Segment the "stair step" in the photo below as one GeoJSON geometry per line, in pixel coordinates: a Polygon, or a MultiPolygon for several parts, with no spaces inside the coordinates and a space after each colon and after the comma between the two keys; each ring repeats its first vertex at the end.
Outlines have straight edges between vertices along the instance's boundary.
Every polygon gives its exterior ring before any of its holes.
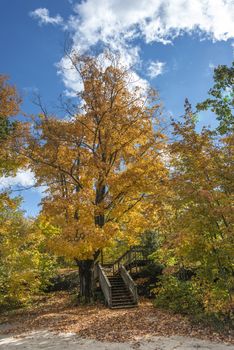
{"type": "Polygon", "coordinates": [[[114,300],[119,299],[123,300],[124,299],[130,299],[134,298],[130,295],[115,295],[113,296],[112,294],[112,299],[114,300]]]}
{"type": "Polygon", "coordinates": [[[117,309],[132,308],[137,307],[137,305],[135,304],[133,305],[128,305],[120,306],[122,305],[118,306],[112,306],[111,309],[117,309]]]}
{"type": "Polygon", "coordinates": [[[132,293],[128,292],[130,291],[124,290],[115,290],[113,291],[112,289],[112,295],[132,295],[132,293]]]}
{"type": "Polygon", "coordinates": [[[127,295],[115,295],[113,296],[112,297],[113,300],[119,299],[123,300],[124,299],[132,299],[134,298],[130,295],[125,296],[127,295]]]}
{"type": "MultiPolygon", "coordinates": [[[[131,308],[137,307],[137,303],[134,298],[121,275],[120,270],[114,271],[115,266],[112,262],[112,264],[106,265],[106,274],[111,286],[112,300],[112,309],[131,308]]],[[[131,255],[129,255],[130,260],[134,259],[135,259],[134,264],[131,260],[129,263],[125,261],[127,259],[121,260],[125,255],[125,254],[121,257],[120,262],[125,262],[125,267],[127,270],[133,266],[137,265],[139,259],[138,258],[137,250],[136,249],[135,254],[131,255]]],[[[129,252],[126,253],[129,254],[129,252]]]]}
{"type": "Polygon", "coordinates": [[[122,283],[114,284],[116,283],[113,284],[112,282],[111,285],[113,287],[126,287],[127,288],[126,284],[122,283]]]}
{"type": "Polygon", "coordinates": [[[129,291],[125,290],[118,290],[120,291],[115,290],[113,291],[112,289],[112,295],[132,295],[129,291]]]}
{"type": "Polygon", "coordinates": [[[115,303],[125,303],[123,304],[128,303],[132,303],[134,302],[132,298],[115,298],[117,299],[112,299],[112,303],[114,304],[115,303]]]}
{"type": "Polygon", "coordinates": [[[111,284],[116,283],[124,283],[123,280],[110,280],[109,278],[109,280],[111,284]]]}
{"type": "Polygon", "coordinates": [[[111,282],[111,287],[126,287],[126,285],[124,284],[112,284],[111,282]]]}
{"type": "Polygon", "coordinates": [[[125,307],[130,306],[134,306],[137,305],[133,302],[125,302],[127,303],[122,302],[118,303],[120,302],[114,302],[113,304],[112,302],[112,307],[119,306],[125,307]]]}
{"type": "Polygon", "coordinates": [[[116,303],[129,303],[134,302],[133,298],[127,298],[121,299],[123,298],[119,299],[121,298],[116,298],[112,300],[116,303]]]}
{"type": "Polygon", "coordinates": [[[115,296],[117,297],[112,297],[112,300],[132,300],[134,299],[130,296],[121,296],[123,297],[115,296]]]}

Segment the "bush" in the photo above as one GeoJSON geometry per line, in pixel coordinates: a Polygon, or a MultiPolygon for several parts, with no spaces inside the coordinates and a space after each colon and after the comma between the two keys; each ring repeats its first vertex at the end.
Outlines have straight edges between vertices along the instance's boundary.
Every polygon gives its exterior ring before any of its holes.
{"type": "Polygon", "coordinates": [[[64,271],[57,274],[50,279],[50,283],[46,285],[45,292],[65,291],[71,291],[78,288],[79,286],[79,274],[78,269],[74,271],[68,269],[64,271]]]}
{"type": "Polygon", "coordinates": [[[177,313],[188,314],[199,314],[203,311],[202,302],[197,292],[194,288],[192,281],[183,281],[179,280],[175,277],[171,276],[160,276],[160,281],[158,286],[155,290],[156,297],[155,301],[155,305],[161,307],[169,309],[177,313]]]}
{"type": "Polygon", "coordinates": [[[7,309],[22,305],[30,301],[33,295],[43,290],[49,282],[55,271],[56,263],[56,258],[46,251],[45,242],[45,236],[40,232],[35,224],[32,220],[24,218],[23,213],[18,207],[19,203],[16,199],[13,200],[0,198],[0,309],[7,309]]]}
{"type": "Polygon", "coordinates": [[[201,321],[219,328],[228,328],[233,327],[233,323],[234,319],[233,314],[233,305],[228,291],[221,280],[208,282],[198,277],[195,277],[187,281],[180,280],[174,276],[162,275],[164,276],[159,277],[160,281],[157,288],[155,290],[156,297],[155,302],[155,306],[168,309],[174,312],[192,316],[194,321],[201,321]]]}
{"type": "Polygon", "coordinates": [[[138,291],[139,295],[151,298],[152,297],[154,297],[154,292],[155,286],[158,281],[160,276],[162,275],[163,265],[151,261],[149,264],[142,268],[143,269],[139,272],[132,274],[137,283],[138,287],[138,291]]]}

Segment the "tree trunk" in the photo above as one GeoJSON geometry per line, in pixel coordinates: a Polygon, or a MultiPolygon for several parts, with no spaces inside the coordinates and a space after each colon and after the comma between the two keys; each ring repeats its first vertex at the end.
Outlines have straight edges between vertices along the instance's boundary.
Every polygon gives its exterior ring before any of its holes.
{"type": "Polygon", "coordinates": [[[79,268],[80,291],[79,296],[81,302],[88,303],[92,302],[94,299],[94,277],[93,273],[94,265],[94,260],[88,259],[90,260],[79,260],[78,259],[77,264],[79,268]]]}
{"type": "MultiPolygon", "coordinates": [[[[81,260],[76,260],[79,270],[80,290],[79,297],[81,302],[88,303],[92,302],[94,299],[95,284],[94,277],[94,262],[100,254],[100,250],[97,250],[94,254],[93,259],[81,260]]],[[[98,205],[103,201],[106,189],[106,187],[100,179],[96,192],[96,197],[95,204],[98,205]]],[[[105,218],[103,213],[99,213],[94,216],[95,226],[103,227],[105,222],[105,218]]],[[[75,213],[75,217],[78,221],[78,213],[79,212],[75,213]]]]}

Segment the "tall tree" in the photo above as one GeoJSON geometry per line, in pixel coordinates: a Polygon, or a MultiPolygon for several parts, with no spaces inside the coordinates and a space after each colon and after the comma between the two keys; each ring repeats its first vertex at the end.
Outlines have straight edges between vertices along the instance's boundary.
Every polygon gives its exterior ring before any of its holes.
{"type": "Polygon", "coordinates": [[[233,132],[233,122],[234,118],[233,114],[234,104],[234,61],[231,67],[227,67],[226,65],[220,65],[214,69],[214,80],[215,84],[209,91],[210,98],[207,99],[201,103],[197,104],[197,110],[207,110],[209,109],[217,115],[217,120],[220,122],[218,128],[219,133],[222,135],[228,132],[233,132]]]}
{"type": "MultiPolygon", "coordinates": [[[[44,252],[40,251],[44,237],[36,232],[31,221],[24,218],[24,213],[19,209],[20,203],[20,198],[10,198],[9,193],[5,191],[0,191],[0,308],[12,304],[24,302],[30,297],[33,291],[37,291],[43,284],[43,282],[47,279],[41,276],[46,273],[44,266],[49,264],[52,260],[49,255],[44,252]]],[[[6,77],[1,75],[0,78],[0,177],[5,176],[14,175],[18,168],[23,165],[23,159],[17,156],[12,146],[12,141],[24,131],[21,124],[11,120],[12,117],[16,116],[19,112],[21,100],[15,87],[9,84],[6,77]]],[[[50,267],[53,267],[51,262],[50,267]]]]}
{"type": "Polygon", "coordinates": [[[104,57],[104,61],[95,58],[81,56],[74,54],[71,58],[73,66],[79,74],[83,84],[83,91],[77,95],[83,105],[75,110],[67,109],[67,113],[71,115],[71,120],[52,118],[43,113],[35,126],[34,133],[30,135],[26,141],[25,156],[31,160],[32,168],[36,175],[38,184],[44,183],[48,186],[47,195],[43,202],[43,214],[51,224],[59,226],[61,231],[51,242],[51,246],[58,254],[68,256],[75,259],[79,267],[80,275],[80,294],[87,302],[93,298],[92,279],[92,273],[94,262],[101,250],[109,244],[113,238],[120,237],[132,243],[143,230],[152,226],[152,220],[145,214],[150,195],[160,189],[160,181],[165,175],[165,171],[161,156],[163,141],[163,136],[158,130],[158,118],[160,107],[158,103],[156,93],[151,90],[146,93],[132,83],[130,73],[119,66],[111,55],[104,57]]]}
{"type": "Polygon", "coordinates": [[[10,118],[17,115],[19,111],[21,100],[15,87],[9,84],[6,76],[0,75],[0,175],[7,175],[11,171],[17,168],[17,162],[14,154],[13,156],[12,150],[9,146],[9,141],[15,134],[17,127],[17,123],[10,120],[10,118]]]}
{"type": "Polygon", "coordinates": [[[232,150],[233,136],[229,135],[217,141],[211,131],[205,128],[199,133],[196,129],[196,124],[190,114],[186,113],[183,122],[173,122],[175,140],[170,146],[170,160],[171,170],[170,179],[172,196],[167,200],[171,221],[170,231],[168,230],[163,249],[164,259],[176,269],[182,266],[196,270],[196,279],[194,279],[194,290],[199,290],[206,312],[212,312],[230,311],[232,303],[233,266],[233,233],[232,229],[233,215],[232,205],[233,197],[233,173],[232,150]]]}
{"type": "MultiPolygon", "coordinates": [[[[0,198],[0,309],[22,304],[30,300],[33,295],[46,287],[50,279],[53,275],[56,264],[55,257],[50,254],[46,251],[46,237],[43,233],[38,224],[31,219],[26,219],[22,210],[19,209],[20,202],[20,198],[9,199],[7,195],[2,194],[0,198]]],[[[47,235],[49,234],[47,228],[47,235]]]]}

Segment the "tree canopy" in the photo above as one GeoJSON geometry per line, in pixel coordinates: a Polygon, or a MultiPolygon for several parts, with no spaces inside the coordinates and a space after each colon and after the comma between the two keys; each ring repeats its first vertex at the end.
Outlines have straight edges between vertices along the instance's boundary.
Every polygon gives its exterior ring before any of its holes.
{"type": "MultiPolygon", "coordinates": [[[[25,165],[34,172],[37,186],[46,185],[40,214],[36,220],[25,219],[19,209],[20,199],[10,199],[9,193],[0,193],[0,258],[2,265],[0,272],[1,290],[11,298],[21,298],[26,292],[30,294],[40,289],[48,280],[56,259],[54,255],[75,261],[79,268],[80,276],[80,292],[87,302],[93,299],[93,273],[94,263],[104,249],[114,259],[116,252],[138,244],[145,245],[145,255],[149,255],[164,267],[164,273],[156,289],[158,305],[186,313],[213,315],[218,318],[231,317],[233,302],[233,192],[233,131],[232,127],[233,93],[233,67],[220,66],[215,69],[215,85],[209,92],[212,97],[197,105],[197,113],[192,113],[192,106],[186,97],[184,116],[171,121],[172,132],[168,138],[162,133],[161,120],[162,111],[157,92],[152,89],[143,89],[135,83],[130,71],[121,65],[116,57],[109,53],[96,57],[73,54],[69,57],[73,68],[78,74],[83,88],[71,101],[62,99],[63,118],[51,115],[42,107],[41,113],[33,117],[30,123],[12,123],[9,118],[18,114],[20,101],[16,89],[8,84],[5,77],[1,77],[0,94],[0,174],[10,175],[25,165]],[[217,131],[204,127],[199,131],[197,123],[198,112],[211,108],[220,123],[217,131]],[[18,296],[12,293],[16,285],[19,292],[18,296]],[[188,279],[185,271],[190,271],[188,279]]],[[[0,292],[0,302],[4,299],[0,292]]]]}
{"type": "Polygon", "coordinates": [[[209,94],[211,97],[202,102],[197,104],[197,110],[204,110],[211,109],[212,112],[214,112],[219,122],[218,130],[221,135],[229,132],[233,131],[233,121],[234,117],[233,113],[234,105],[234,61],[231,67],[224,65],[220,65],[214,69],[214,86],[209,90],[209,94]]]}

